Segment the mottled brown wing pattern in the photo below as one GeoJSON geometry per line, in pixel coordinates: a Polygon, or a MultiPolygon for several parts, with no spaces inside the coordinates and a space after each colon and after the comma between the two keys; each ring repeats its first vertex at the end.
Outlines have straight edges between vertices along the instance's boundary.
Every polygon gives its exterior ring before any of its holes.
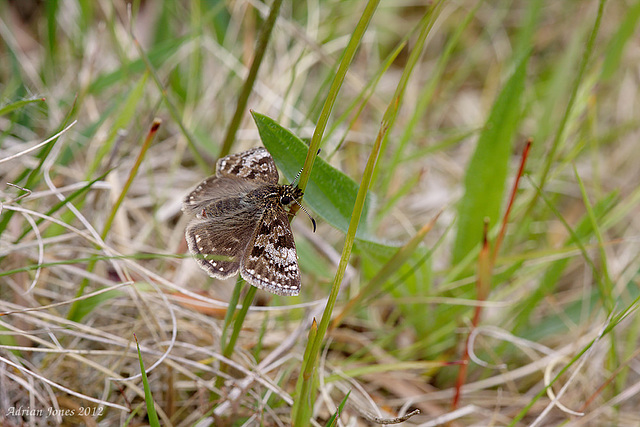
{"type": "Polygon", "coordinates": [[[235,176],[251,180],[258,180],[273,184],[278,184],[279,176],[274,160],[266,149],[262,147],[258,147],[241,153],[233,154],[219,159],[216,166],[216,176],[235,176]]]}
{"type": "Polygon", "coordinates": [[[300,274],[297,259],[295,244],[287,213],[279,203],[274,202],[268,204],[254,232],[253,237],[248,244],[240,266],[240,273],[245,280],[254,286],[279,295],[294,296],[299,294],[300,288],[300,274]]]}
{"type": "Polygon", "coordinates": [[[194,256],[197,263],[212,277],[220,279],[225,279],[238,273],[242,255],[248,239],[244,239],[242,235],[231,233],[224,233],[224,230],[214,226],[209,222],[205,221],[194,221],[186,228],[186,238],[190,251],[194,256]]]}
{"type": "Polygon", "coordinates": [[[203,181],[191,192],[187,195],[183,201],[183,211],[190,214],[194,214],[200,217],[203,211],[219,204],[226,204],[229,199],[237,199],[263,185],[265,185],[259,182],[253,182],[233,177],[223,177],[211,176],[203,181]]]}
{"type": "Polygon", "coordinates": [[[278,173],[274,162],[267,150],[261,147],[245,152],[224,157],[218,161],[216,175],[203,180],[183,201],[183,212],[196,216],[187,226],[185,234],[189,249],[200,266],[214,278],[225,279],[240,272],[241,276],[252,285],[279,295],[298,295],[300,288],[300,277],[294,240],[285,206],[289,205],[303,195],[298,187],[278,185],[278,173]]]}
{"type": "Polygon", "coordinates": [[[227,278],[237,273],[247,246],[260,217],[259,212],[247,210],[242,204],[241,199],[237,198],[225,201],[227,211],[216,218],[205,217],[193,220],[187,227],[185,234],[189,248],[199,265],[213,277],[221,279],[227,278]]]}

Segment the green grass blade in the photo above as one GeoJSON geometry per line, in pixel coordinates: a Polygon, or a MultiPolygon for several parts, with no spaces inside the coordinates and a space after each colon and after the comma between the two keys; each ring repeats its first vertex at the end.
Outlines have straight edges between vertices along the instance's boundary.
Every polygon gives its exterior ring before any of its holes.
{"type": "MultiPolygon", "coordinates": [[[[551,169],[555,161],[556,154],[564,137],[569,120],[573,113],[573,109],[577,99],[579,90],[583,82],[588,65],[592,54],[595,48],[595,44],[604,12],[604,7],[607,0],[600,0],[597,14],[578,69],[572,88],[569,100],[566,107],[549,152],[546,156],[546,160],[539,181],[539,186],[543,191],[551,169]]],[[[532,200],[530,207],[536,204],[538,193],[534,193],[536,194],[532,200]]]]}
{"type": "MultiPolygon", "coordinates": [[[[257,288],[254,286],[248,286],[247,291],[243,300],[243,304],[233,322],[233,328],[230,336],[228,342],[223,343],[223,356],[227,358],[231,358],[237,341],[248,311],[251,306],[257,292],[257,288]]],[[[224,383],[224,377],[219,375],[216,381],[216,386],[220,388],[224,383]]],[[[221,365],[220,372],[227,372],[227,365],[221,365]]],[[[244,280],[239,279],[236,286],[241,286],[244,284],[244,280]]]]}
{"type": "Polygon", "coordinates": [[[138,81],[136,85],[128,92],[128,95],[122,104],[107,137],[96,154],[87,172],[87,177],[93,176],[107,154],[111,151],[121,129],[126,129],[136,115],[136,110],[140,102],[144,99],[143,95],[148,77],[148,73],[145,73],[138,81]]]}
{"type": "Polygon", "coordinates": [[[344,51],[327,96],[314,131],[305,160],[302,172],[300,176],[299,187],[305,191],[313,169],[313,166],[317,156],[317,152],[320,147],[324,132],[334,105],[348,69],[356,53],[361,40],[379,3],[379,0],[369,0],[363,11],[347,46],[344,51]]]}
{"type": "Polygon", "coordinates": [[[607,259],[607,255],[605,249],[606,243],[603,237],[594,208],[590,202],[588,196],[584,183],[580,177],[577,170],[574,165],[574,174],[578,182],[591,227],[598,243],[598,248],[600,257],[599,262],[599,269],[594,268],[593,273],[597,279],[596,281],[599,286],[601,301],[609,314],[614,308],[615,302],[612,296],[613,289],[613,284],[609,272],[607,259]]]}
{"type": "Polygon", "coordinates": [[[498,223],[505,188],[512,143],[521,115],[521,98],[524,90],[528,55],[517,63],[513,72],[497,98],[478,141],[477,146],[468,166],[464,181],[465,192],[458,206],[458,227],[452,257],[453,266],[462,261],[466,255],[479,245],[482,240],[483,220],[488,217],[492,227],[498,223]]]}
{"type": "Polygon", "coordinates": [[[155,427],[160,427],[160,423],[155,407],[155,403],[150,389],[148,380],[144,366],[140,349],[138,341],[134,333],[134,337],[136,340],[136,344],[142,378],[148,417],[150,426],[155,427]]]}
{"type": "MultiPolygon", "coordinates": [[[[317,360],[311,363],[311,356],[312,346],[308,344],[303,355],[303,366],[300,375],[296,384],[295,396],[297,397],[294,401],[291,413],[294,421],[292,425],[307,425],[308,420],[311,418],[315,394],[317,376],[314,374],[317,369],[317,360]]],[[[318,325],[314,318],[308,334],[308,343],[314,343],[317,337],[318,325]]]]}
{"type": "Polygon", "coordinates": [[[244,115],[246,106],[256,80],[258,71],[261,64],[279,12],[283,0],[274,0],[272,4],[270,12],[262,28],[255,50],[255,54],[246,79],[241,90],[233,117],[225,135],[219,157],[228,156],[237,131],[244,115]]]}
{"type": "Polygon", "coordinates": [[[637,35],[636,29],[640,20],[640,1],[636,1],[633,5],[627,8],[627,12],[616,33],[611,40],[605,50],[606,54],[602,65],[601,78],[607,80],[613,76],[619,68],[619,66],[623,52],[629,41],[632,41],[637,35]]]}
{"type": "Polygon", "coordinates": [[[328,419],[326,424],[324,424],[328,427],[333,427],[337,426],[337,422],[345,406],[350,394],[350,390],[345,396],[336,410],[336,412],[332,414],[332,416],[328,419]]]}
{"type": "Polygon", "coordinates": [[[45,98],[38,98],[36,99],[32,99],[22,100],[14,102],[7,104],[0,108],[0,117],[29,104],[41,102],[45,102],[45,98]]]}

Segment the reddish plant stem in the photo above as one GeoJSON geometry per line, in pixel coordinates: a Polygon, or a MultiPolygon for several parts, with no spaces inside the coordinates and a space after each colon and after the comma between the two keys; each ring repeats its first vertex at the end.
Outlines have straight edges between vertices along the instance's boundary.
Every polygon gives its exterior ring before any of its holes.
{"type": "MultiPolygon", "coordinates": [[[[488,229],[489,225],[488,220],[485,220],[483,236],[483,245],[478,258],[477,291],[477,301],[484,302],[489,295],[491,275],[496,261],[497,254],[504,239],[509,216],[513,206],[519,185],[520,180],[523,174],[532,143],[532,139],[528,139],[522,154],[520,166],[513,186],[511,192],[508,205],[502,220],[502,224],[493,249],[489,257],[490,249],[488,239],[488,229]]],[[[481,318],[482,310],[482,305],[478,304],[475,308],[474,315],[472,319],[470,332],[467,336],[460,364],[460,368],[456,382],[455,391],[452,403],[452,411],[458,408],[461,396],[461,390],[466,381],[466,379],[470,357],[469,352],[469,345],[472,330],[478,327],[481,318]]]]}

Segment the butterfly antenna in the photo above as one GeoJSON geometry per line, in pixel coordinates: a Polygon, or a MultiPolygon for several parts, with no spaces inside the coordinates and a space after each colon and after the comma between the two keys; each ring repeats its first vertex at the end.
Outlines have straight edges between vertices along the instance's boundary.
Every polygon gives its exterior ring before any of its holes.
{"type": "Polygon", "coordinates": [[[315,234],[316,228],[316,222],[315,220],[309,213],[297,200],[293,199],[294,202],[305,212],[312,222],[313,226],[313,231],[315,234]]]}
{"type": "Polygon", "coordinates": [[[302,171],[305,168],[301,168],[295,177],[291,184],[292,185],[298,180],[300,176],[302,171]]]}
{"type": "MultiPolygon", "coordinates": [[[[292,185],[297,181],[300,176],[302,171],[305,168],[303,167],[297,174],[291,184],[292,185]]],[[[320,154],[321,150],[322,149],[318,149],[317,154],[318,155],[320,154]]],[[[303,209],[304,211],[304,208],[303,209]]]]}
{"type": "MultiPolygon", "coordinates": [[[[313,231],[315,234],[316,228],[316,222],[315,220],[309,213],[297,200],[293,199],[293,200],[305,213],[309,218],[311,221],[313,225],[313,231]]],[[[291,184],[292,187],[294,184],[299,178],[304,167],[297,173],[297,174],[291,184]]],[[[318,149],[317,154],[321,153],[321,149],[318,149]]]]}

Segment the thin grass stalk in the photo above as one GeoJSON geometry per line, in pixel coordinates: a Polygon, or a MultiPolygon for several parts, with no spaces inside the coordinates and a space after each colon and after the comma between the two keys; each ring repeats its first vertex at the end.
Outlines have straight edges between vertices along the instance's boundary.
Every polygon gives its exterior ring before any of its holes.
{"type": "Polygon", "coordinates": [[[315,393],[315,389],[312,384],[314,377],[313,373],[317,367],[317,360],[313,363],[308,363],[311,359],[312,346],[308,344],[315,342],[317,338],[318,329],[318,325],[315,318],[314,318],[310,327],[308,335],[308,343],[303,356],[303,362],[302,371],[296,384],[296,394],[297,398],[292,409],[292,426],[306,426],[312,416],[312,411],[315,393]]]}
{"type": "MultiPolygon", "coordinates": [[[[329,297],[318,328],[317,336],[313,342],[309,341],[307,345],[312,347],[308,352],[309,358],[303,361],[303,371],[306,372],[317,364],[320,348],[326,334],[340,288],[352,251],[356,233],[364,206],[365,201],[371,182],[372,175],[380,152],[382,141],[388,129],[388,123],[386,119],[393,115],[393,110],[398,108],[398,100],[395,96],[391,102],[384,119],[370,155],[359,188],[340,260],[329,297]]],[[[310,386],[302,384],[303,393],[298,397],[298,401],[294,406],[294,426],[308,425],[309,419],[301,416],[306,411],[296,410],[301,404],[309,403],[310,386]]],[[[297,382],[304,381],[304,377],[300,376],[297,382]]]]}
{"type": "Polygon", "coordinates": [[[6,115],[10,112],[23,107],[31,103],[46,102],[46,98],[41,97],[39,98],[31,99],[16,101],[0,107],[0,116],[6,115]]]}
{"type": "Polygon", "coordinates": [[[600,292],[603,300],[603,304],[608,314],[612,313],[615,303],[614,299],[612,296],[612,282],[608,271],[606,250],[605,252],[604,248],[606,245],[603,238],[600,227],[597,222],[596,216],[593,207],[589,201],[586,189],[582,180],[574,164],[574,174],[577,180],[588,216],[593,228],[594,234],[598,243],[598,247],[600,256],[600,270],[593,273],[598,275],[598,277],[602,276],[602,280],[596,280],[600,288],[600,292]]]}
{"type": "Polygon", "coordinates": [[[234,114],[225,135],[219,157],[224,157],[229,154],[237,132],[245,112],[249,97],[251,93],[256,80],[258,71],[261,64],[277,18],[283,0],[274,0],[269,14],[262,28],[256,47],[255,54],[246,79],[240,93],[234,114]]]}
{"type": "MultiPolygon", "coordinates": [[[[103,241],[109,232],[118,210],[124,200],[133,181],[136,176],[140,166],[154,138],[161,123],[161,119],[155,118],[151,127],[144,141],[139,153],[120,194],[116,202],[113,206],[104,226],[100,236],[103,241]]],[[[81,301],[75,301],[70,308],[67,318],[75,320],[80,307],[81,301]]],[[[83,295],[85,289],[89,282],[89,278],[84,278],[74,298],[78,298],[83,295]]],[[[98,260],[93,260],[87,266],[87,272],[92,272],[98,260]]]]}
{"type": "MultiPolygon", "coordinates": [[[[256,294],[257,288],[253,286],[249,286],[245,295],[242,306],[238,312],[233,323],[233,330],[226,345],[223,341],[224,348],[222,353],[224,357],[228,358],[232,355],[246,316],[256,294]]],[[[223,384],[224,379],[221,375],[216,380],[216,387],[220,388],[223,384]]],[[[222,373],[226,372],[228,368],[226,364],[221,364],[220,369],[222,373]]],[[[239,283],[245,281],[239,280],[239,283]]]]}
{"type": "MultiPolygon", "coordinates": [[[[483,243],[478,258],[477,291],[477,301],[484,302],[487,298],[490,291],[492,277],[497,255],[504,239],[506,233],[506,229],[513,206],[521,178],[523,176],[526,164],[532,143],[531,139],[528,139],[522,154],[520,164],[510,195],[509,201],[503,217],[501,227],[494,245],[493,251],[490,250],[488,238],[489,230],[489,224],[485,219],[483,235],[483,243]]],[[[465,382],[468,369],[468,364],[470,359],[469,348],[471,333],[469,333],[466,340],[462,356],[461,364],[456,382],[455,391],[452,403],[452,409],[457,410],[461,396],[461,389],[465,382]]],[[[474,316],[471,325],[471,329],[475,329],[479,325],[483,308],[482,305],[477,305],[474,310],[474,316]]]]}
{"type": "MultiPolygon", "coordinates": [[[[490,249],[488,237],[489,227],[488,219],[484,222],[483,239],[483,243],[478,258],[478,270],[476,286],[477,290],[477,301],[484,302],[488,295],[491,283],[491,279],[493,266],[490,257],[490,249]]],[[[462,357],[461,363],[456,382],[454,396],[452,402],[452,411],[458,408],[461,396],[461,390],[466,380],[470,357],[469,348],[471,333],[469,333],[466,338],[464,351],[462,357]]],[[[477,305],[474,310],[474,315],[471,324],[471,328],[474,329],[479,325],[482,311],[482,305],[477,305]]]]}
{"type": "Polygon", "coordinates": [[[584,259],[592,270],[592,273],[597,282],[597,286],[601,299],[605,299],[605,294],[602,293],[604,289],[601,283],[601,277],[593,261],[589,256],[586,248],[579,237],[567,221],[557,209],[552,202],[544,193],[541,188],[536,185],[530,178],[529,181],[534,187],[547,206],[551,211],[561,222],[564,227],[570,235],[572,240],[576,245],[584,259]]]}
{"type": "Polygon", "coordinates": [[[326,133],[326,138],[328,138],[340,127],[344,127],[343,123],[349,116],[351,118],[346,126],[342,137],[334,149],[327,155],[327,159],[331,159],[341,148],[349,133],[353,128],[354,124],[359,120],[362,112],[369,104],[370,99],[374,94],[379,82],[382,77],[391,66],[408,43],[409,34],[407,34],[395,49],[388,55],[380,69],[375,76],[374,75],[358,95],[345,110],[340,117],[335,120],[332,126],[326,133]]]}
{"type": "Polygon", "coordinates": [[[116,202],[113,206],[109,216],[105,222],[101,238],[105,239],[110,229],[119,208],[122,204],[135,177],[139,169],[149,147],[153,139],[154,138],[161,123],[160,119],[156,118],[154,120],[136,160],[132,168],[120,194],[116,202]]]}
{"type": "MultiPolygon", "coordinates": [[[[226,355],[228,341],[227,338],[229,329],[234,317],[235,311],[237,307],[240,296],[240,294],[244,284],[244,281],[239,275],[230,299],[228,303],[227,310],[225,314],[224,323],[220,340],[220,344],[221,350],[226,357],[229,358],[230,354],[226,355]]],[[[224,382],[224,376],[217,376],[215,385],[217,389],[221,388],[224,382]]],[[[226,364],[222,363],[219,369],[223,372],[226,372],[227,368],[226,364]]],[[[212,400],[215,400],[216,396],[212,396],[212,400]]]]}
{"type": "Polygon", "coordinates": [[[306,159],[299,180],[298,187],[304,191],[309,180],[314,161],[317,156],[321,143],[322,138],[332,110],[349,67],[355,55],[361,40],[379,3],[380,0],[369,0],[365,8],[346,48],[334,78],[332,82],[312,137],[306,159]]]}
{"type": "Polygon", "coordinates": [[[241,291],[245,282],[239,275],[238,277],[235,286],[228,304],[227,310],[225,314],[224,324],[221,337],[221,349],[225,348],[227,340],[227,333],[228,329],[232,322],[239,299],[241,291]]]}
{"type": "MultiPolygon", "coordinates": [[[[572,87],[570,97],[552,144],[549,153],[545,155],[546,162],[539,180],[539,188],[544,188],[547,179],[557,151],[560,145],[562,139],[575,103],[580,86],[583,81],[585,71],[595,47],[595,43],[599,30],[604,11],[606,0],[600,0],[595,22],[586,45],[577,74],[572,87]]],[[[536,191],[529,206],[527,212],[531,211],[537,202],[539,192],[536,191]]]]}
{"type": "MultiPolygon", "coordinates": [[[[201,49],[199,45],[190,52],[189,59],[188,77],[185,98],[185,117],[191,116],[193,112],[193,106],[197,106],[197,102],[201,95],[203,62],[201,49]]],[[[195,38],[201,39],[203,31],[203,10],[202,0],[190,0],[190,8],[192,12],[190,14],[190,28],[195,38]]]]}
{"type": "Polygon", "coordinates": [[[491,266],[495,265],[497,254],[503,242],[510,214],[513,207],[520,181],[524,173],[524,170],[532,144],[532,140],[528,139],[527,141],[521,157],[521,161],[511,193],[507,207],[502,221],[501,228],[495,242],[493,251],[491,257],[491,266]]]}
{"type": "MultiPolygon", "coordinates": [[[[574,164],[573,169],[581,192],[586,210],[597,240],[600,257],[600,271],[593,271],[597,278],[596,283],[597,283],[604,308],[608,315],[612,312],[615,306],[615,300],[612,295],[613,285],[608,271],[606,251],[604,249],[605,243],[592,206],[589,200],[586,189],[583,182],[578,173],[577,169],[574,164]]],[[[610,340],[608,367],[610,371],[620,364],[620,357],[618,349],[618,340],[614,338],[610,340]]],[[[619,383],[614,382],[615,395],[620,392],[618,387],[619,383]]]]}
{"type": "Polygon", "coordinates": [[[188,146],[192,153],[194,159],[200,168],[206,171],[210,171],[209,163],[202,157],[197,148],[194,138],[184,124],[182,117],[173,103],[169,98],[168,94],[157,73],[146,53],[135,36],[132,28],[130,28],[130,36],[131,36],[135,46],[149,73],[152,77],[169,112],[173,120],[179,127],[187,142],[188,146]]]}
{"type": "Polygon", "coordinates": [[[251,306],[257,291],[257,288],[253,286],[249,286],[245,295],[242,306],[238,312],[234,322],[234,325],[231,336],[223,351],[223,355],[228,358],[232,355],[238,338],[248,311],[251,306]]]}

